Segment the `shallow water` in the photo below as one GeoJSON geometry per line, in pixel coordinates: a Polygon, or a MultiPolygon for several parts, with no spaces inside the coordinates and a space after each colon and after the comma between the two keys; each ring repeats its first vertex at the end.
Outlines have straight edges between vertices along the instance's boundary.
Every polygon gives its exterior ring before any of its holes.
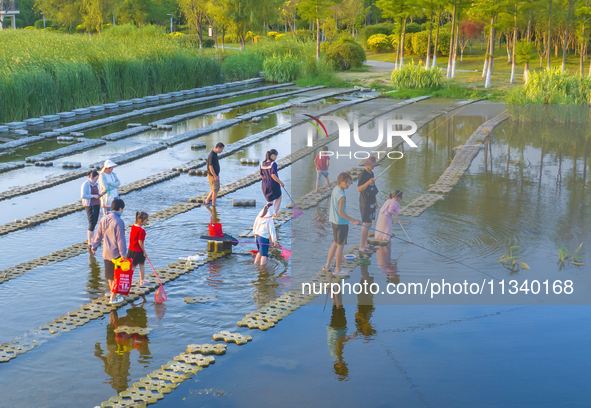
{"type": "MultiPolygon", "coordinates": [[[[289,289],[304,274],[314,274],[324,262],[332,238],[326,200],[278,230],[281,243],[294,251],[288,264],[274,257],[264,272],[253,268],[250,256],[237,254],[217,260],[164,285],[169,298],[165,305],[154,305],[152,295],[72,331],[49,339],[46,343],[0,367],[0,393],[8,407],[72,407],[97,405],[172,359],[192,343],[211,343],[211,335],[222,329],[252,335],[255,340],[244,346],[228,345],[228,353],[159,402],[157,406],[300,406],[304,405],[379,406],[537,406],[586,406],[585,381],[589,374],[586,322],[591,312],[588,306],[504,306],[498,297],[470,303],[458,300],[455,306],[410,306],[427,301],[380,295],[342,296],[343,307],[333,308],[331,298],[323,313],[324,295],[280,321],[275,328],[264,332],[236,327],[236,321],[289,289]],[[147,337],[114,336],[114,326],[124,324],[154,329],[147,337]],[[215,294],[217,302],[189,305],[182,297],[215,294]]],[[[584,141],[566,143],[542,142],[533,128],[522,146],[507,135],[523,134],[523,127],[509,120],[494,130],[485,156],[482,150],[453,191],[405,227],[413,241],[500,279],[516,276],[496,262],[511,244],[521,246],[518,254],[532,269],[517,272],[518,276],[569,278],[582,285],[589,267],[556,266],[558,245],[573,250],[588,239],[588,182],[583,175],[584,141]]],[[[100,251],[95,261],[84,255],[42,268],[0,285],[0,343],[9,341],[101,295],[104,289],[100,251]]],[[[377,179],[380,204],[393,189],[404,190],[403,206],[429,189],[456,154],[452,147],[463,145],[476,128],[502,110],[502,106],[480,102],[466,107],[447,121],[442,115],[412,138],[423,141],[377,179]]],[[[477,272],[414,246],[393,240],[390,253],[379,259],[374,255],[370,266],[356,268],[347,282],[406,283],[428,278],[483,279],[477,272]]],[[[39,226],[0,237],[0,270],[84,240],[85,214],[80,212],[39,226]]],[[[199,236],[205,234],[212,214],[203,207],[148,227],[147,250],[157,269],[206,247],[199,236]]],[[[152,213],[209,190],[205,178],[183,176],[128,194],[123,219],[129,224],[136,208],[152,213]]],[[[262,158],[268,149],[277,148],[282,156],[303,146],[304,141],[291,139],[287,131],[221,160],[223,184],[257,170],[238,163],[241,157],[262,158]]],[[[217,210],[225,231],[235,236],[250,226],[259,208],[232,207],[232,199],[256,198],[259,205],[263,199],[258,183],[221,198],[217,210]]],[[[72,201],[65,194],[78,195],[79,180],[0,204],[7,213],[15,201],[18,214],[28,215],[72,201]]],[[[126,182],[196,157],[188,142],[121,167],[126,182]]],[[[311,156],[278,173],[296,198],[314,189],[315,173],[311,156]]],[[[206,137],[208,146],[215,141],[232,142],[290,119],[287,112],[266,117],[261,124],[246,123],[206,137]]],[[[391,116],[419,120],[442,106],[427,101],[392,112],[391,116]]],[[[392,100],[362,103],[340,115],[368,114],[392,100]]],[[[357,217],[359,212],[355,184],[347,192],[347,211],[357,217]]],[[[330,179],[359,161],[332,161],[330,179]]],[[[348,245],[359,244],[359,229],[351,228],[348,245]]],[[[233,250],[245,254],[254,246],[242,243],[233,250]]]]}

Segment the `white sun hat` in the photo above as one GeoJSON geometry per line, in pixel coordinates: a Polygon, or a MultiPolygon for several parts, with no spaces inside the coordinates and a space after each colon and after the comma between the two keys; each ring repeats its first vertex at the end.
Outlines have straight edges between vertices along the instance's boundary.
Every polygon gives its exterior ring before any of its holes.
{"type": "Polygon", "coordinates": [[[106,160],[105,161],[103,167],[101,170],[101,172],[105,172],[103,171],[107,168],[111,168],[119,166],[114,162],[109,159],[108,159],[106,160]]]}

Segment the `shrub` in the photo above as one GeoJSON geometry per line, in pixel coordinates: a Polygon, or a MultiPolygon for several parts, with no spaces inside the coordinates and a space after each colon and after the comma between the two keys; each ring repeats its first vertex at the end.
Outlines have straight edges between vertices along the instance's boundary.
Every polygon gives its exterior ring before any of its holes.
{"type": "Polygon", "coordinates": [[[294,56],[291,52],[282,55],[274,54],[273,56],[265,58],[263,65],[263,73],[266,80],[275,82],[284,83],[289,82],[298,78],[300,72],[301,64],[296,56],[294,56]]]}
{"type": "MultiPolygon", "coordinates": [[[[197,34],[187,34],[180,36],[174,36],[175,40],[181,44],[191,47],[199,47],[199,38],[197,34]]],[[[202,37],[203,48],[212,48],[215,43],[213,38],[206,37],[202,37]]],[[[221,38],[219,40],[221,43],[221,38]]]]}
{"type": "Polygon", "coordinates": [[[333,68],[330,62],[326,58],[322,57],[318,61],[314,58],[309,58],[303,62],[300,72],[300,78],[295,82],[299,86],[314,86],[323,85],[327,87],[346,87],[348,84],[337,78],[334,74],[333,68]]]}
{"type": "Polygon", "coordinates": [[[404,65],[401,69],[392,71],[391,78],[392,86],[396,89],[430,88],[436,89],[441,87],[443,83],[443,76],[440,69],[436,67],[425,69],[422,64],[417,65],[411,64],[404,65]]]}
{"type": "Polygon", "coordinates": [[[329,46],[326,52],[326,56],[336,70],[348,70],[353,67],[361,67],[366,60],[366,56],[365,52],[361,46],[355,42],[343,39],[337,42],[336,42],[329,46]]]}
{"type": "Polygon", "coordinates": [[[275,40],[280,40],[285,37],[291,35],[287,33],[280,33],[275,36],[275,40]]]}
{"type": "Polygon", "coordinates": [[[405,54],[411,54],[413,51],[412,44],[412,40],[415,34],[413,33],[406,33],[404,37],[404,44],[405,54]]]}
{"type": "Polygon", "coordinates": [[[405,32],[408,33],[416,33],[422,31],[421,27],[419,24],[412,22],[406,24],[406,28],[405,32]]]}
{"type": "Polygon", "coordinates": [[[275,38],[275,36],[279,33],[275,31],[269,31],[267,34],[267,36],[271,38],[275,38]]]}
{"type": "Polygon", "coordinates": [[[225,80],[229,81],[233,81],[246,79],[256,77],[263,67],[263,56],[258,53],[250,51],[243,51],[239,52],[234,52],[230,54],[223,60],[222,71],[225,80]]]}
{"type": "MultiPolygon", "coordinates": [[[[41,19],[34,22],[34,27],[37,29],[42,29],[44,28],[43,19],[41,19]]],[[[46,18],[45,26],[48,27],[53,26],[53,24],[51,20],[47,20],[46,18]]]]}
{"type": "Polygon", "coordinates": [[[591,101],[591,80],[585,76],[570,76],[566,73],[562,73],[556,68],[552,70],[545,70],[532,72],[528,81],[525,85],[517,88],[508,96],[507,102],[513,104],[589,104],[591,101]]]}
{"type": "Polygon", "coordinates": [[[381,34],[386,35],[386,36],[391,34],[395,26],[394,24],[377,24],[375,25],[370,25],[366,26],[364,32],[364,36],[366,43],[372,35],[381,34]]]}
{"type": "Polygon", "coordinates": [[[379,53],[388,51],[392,49],[392,45],[387,36],[383,34],[375,34],[370,37],[367,41],[367,47],[372,51],[379,53]]]}
{"type": "Polygon", "coordinates": [[[28,26],[23,28],[25,29],[23,30],[35,30],[35,27],[33,26],[28,26]]]}
{"type": "Polygon", "coordinates": [[[316,32],[314,31],[303,29],[297,29],[295,32],[296,37],[303,39],[308,40],[314,39],[316,35],[316,32]]]}
{"type": "MultiPolygon", "coordinates": [[[[421,56],[425,56],[427,53],[428,40],[429,32],[427,31],[421,31],[413,34],[412,39],[412,49],[414,54],[421,56]]],[[[431,47],[433,47],[434,40],[434,36],[432,36],[432,42],[431,47]]]]}
{"type": "MultiPolygon", "coordinates": [[[[450,34],[449,30],[440,29],[437,50],[440,55],[447,56],[449,55],[450,48],[449,46],[451,34],[450,34]]],[[[434,42],[434,36],[433,38],[432,42],[433,40],[434,42]]]]}

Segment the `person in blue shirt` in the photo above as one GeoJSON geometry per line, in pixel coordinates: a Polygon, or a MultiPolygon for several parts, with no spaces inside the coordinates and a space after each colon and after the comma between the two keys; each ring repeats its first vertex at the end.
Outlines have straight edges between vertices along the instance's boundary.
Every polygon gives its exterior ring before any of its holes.
{"type": "Polygon", "coordinates": [[[337,179],[338,184],[333,190],[330,201],[329,220],[332,225],[334,241],[328,252],[327,261],[322,270],[329,271],[332,260],[336,255],[335,264],[335,268],[333,275],[337,277],[343,277],[349,275],[347,271],[341,271],[341,261],[343,256],[344,246],[347,242],[349,222],[353,222],[356,225],[360,225],[360,220],[350,217],[346,212],[346,199],[345,190],[348,189],[352,182],[352,178],[350,174],[346,172],[341,172],[337,179]]]}

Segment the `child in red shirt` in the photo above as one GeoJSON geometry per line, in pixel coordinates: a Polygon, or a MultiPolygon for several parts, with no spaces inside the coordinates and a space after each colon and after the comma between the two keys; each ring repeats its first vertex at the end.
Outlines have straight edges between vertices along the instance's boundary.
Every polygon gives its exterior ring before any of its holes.
{"type": "Polygon", "coordinates": [[[140,278],[139,285],[142,286],[149,284],[148,280],[144,280],[145,272],[144,264],[147,256],[145,250],[144,244],[146,233],[143,227],[148,222],[148,214],[145,212],[136,212],[136,222],[131,228],[129,250],[128,248],[127,258],[131,260],[134,268],[139,264],[140,274],[140,278]]]}
{"type": "Polygon", "coordinates": [[[316,168],[317,172],[317,176],[315,192],[318,192],[318,184],[322,176],[326,179],[327,187],[330,188],[330,183],[328,178],[329,158],[324,152],[327,152],[328,150],[327,146],[323,146],[320,153],[315,157],[314,161],[316,168]]]}
{"type": "Polygon", "coordinates": [[[314,163],[316,166],[316,172],[318,176],[316,179],[316,190],[313,191],[316,193],[318,192],[318,183],[323,176],[326,180],[326,186],[330,189],[330,183],[328,180],[328,167],[330,158],[324,152],[328,152],[328,147],[322,146],[321,152],[314,158],[314,163]]]}

